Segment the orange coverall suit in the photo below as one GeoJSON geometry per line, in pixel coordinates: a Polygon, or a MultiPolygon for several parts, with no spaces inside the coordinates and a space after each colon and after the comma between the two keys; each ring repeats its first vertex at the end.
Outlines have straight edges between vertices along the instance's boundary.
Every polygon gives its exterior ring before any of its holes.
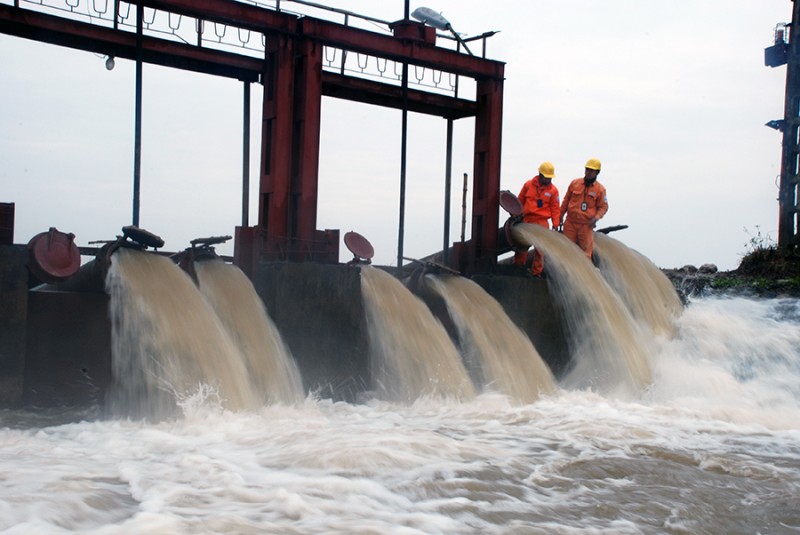
{"type": "MultiPolygon", "coordinates": [[[[532,223],[548,228],[548,219],[552,220],[553,228],[557,228],[560,218],[560,202],[558,188],[551,182],[545,186],[541,184],[538,175],[524,183],[518,197],[523,207],[523,222],[532,223]]],[[[535,276],[541,275],[544,265],[544,257],[535,247],[531,271],[535,276]]],[[[527,251],[515,253],[514,263],[518,265],[524,265],[527,257],[527,251]]]]}
{"type": "Polygon", "coordinates": [[[592,260],[594,223],[605,215],[608,209],[607,194],[605,187],[596,180],[591,185],[587,186],[584,178],[579,178],[570,182],[561,206],[562,213],[566,214],[566,220],[562,229],[564,236],[580,246],[590,261],[592,260]]]}

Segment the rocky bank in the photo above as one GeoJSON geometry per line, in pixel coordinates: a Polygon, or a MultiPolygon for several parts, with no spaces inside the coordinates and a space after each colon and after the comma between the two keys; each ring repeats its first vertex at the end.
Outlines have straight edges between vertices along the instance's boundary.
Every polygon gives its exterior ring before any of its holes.
{"type": "Polygon", "coordinates": [[[705,264],[698,267],[690,265],[679,268],[665,269],[661,270],[670,280],[683,299],[693,296],[722,295],[740,295],[769,298],[786,297],[800,297],[800,256],[785,256],[772,249],[762,249],[745,256],[737,269],[732,271],[719,271],[714,264],[705,264]]]}

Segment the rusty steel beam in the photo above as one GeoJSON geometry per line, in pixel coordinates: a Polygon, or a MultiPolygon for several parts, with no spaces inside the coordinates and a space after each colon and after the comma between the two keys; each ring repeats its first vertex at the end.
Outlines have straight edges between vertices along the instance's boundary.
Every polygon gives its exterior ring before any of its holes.
{"type": "MultiPolygon", "coordinates": [[[[140,0],[145,6],[214,22],[218,22],[256,31],[294,34],[335,47],[411,64],[440,70],[478,79],[486,78],[504,79],[504,63],[461,53],[408,39],[401,39],[310,17],[298,17],[229,0],[140,0]]],[[[140,3],[134,0],[130,3],[134,5],[140,3]]]]}
{"type": "MultiPolygon", "coordinates": [[[[344,75],[327,71],[322,71],[323,95],[337,98],[397,109],[402,109],[403,102],[402,87],[344,75]]],[[[453,119],[475,116],[477,112],[477,106],[475,102],[439,94],[412,89],[408,89],[408,110],[413,112],[453,119]]]]}
{"type": "Polygon", "coordinates": [[[264,33],[272,32],[292,34],[296,34],[298,16],[276,11],[265,8],[228,0],[140,0],[131,0],[130,5],[141,5],[210,22],[216,22],[264,33]]]}
{"type": "Polygon", "coordinates": [[[299,20],[301,35],[330,46],[406,63],[434,69],[478,79],[487,79],[502,80],[504,76],[504,63],[465,54],[427,44],[380,34],[308,17],[299,20]]]}
{"type": "MultiPolygon", "coordinates": [[[[51,44],[133,60],[136,58],[136,33],[122,31],[4,5],[0,5],[0,32],[51,44]]],[[[252,82],[259,81],[263,66],[262,59],[145,36],[143,40],[143,60],[148,63],[237,79],[252,82]]],[[[323,71],[323,94],[327,96],[398,109],[402,108],[402,96],[399,86],[323,71]]],[[[477,107],[473,101],[449,97],[445,95],[409,89],[409,111],[454,119],[475,116],[477,107]]]]}
{"type": "MultiPolygon", "coordinates": [[[[0,32],[51,44],[133,60],[136,58],[136,34],[81,22],[4,5],[0,5],[0,32]]],[[[182,43],[144,36],[142,44],[144,61],[153,64],[250,81],[257,81],[263,60],[242,55],[189,45],[182,43]]]]}

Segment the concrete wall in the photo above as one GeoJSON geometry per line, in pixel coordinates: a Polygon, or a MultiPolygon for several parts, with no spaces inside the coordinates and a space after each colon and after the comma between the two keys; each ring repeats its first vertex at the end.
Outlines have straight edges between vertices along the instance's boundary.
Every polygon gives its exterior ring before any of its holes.
{"type": "Polygon", "coordinates": [[[359,393],[371,389],[365,314],[361,294],[360,270],[357,266],[307,263],[281,263],[263,263],[257,267],[253,282],[269,313],[282,335],[298,365],[307,391],[318,392],[321,397],[330,397],[336,400],[355,401],[359,393]]]}
{"type": "Polygon", "coordinates": [[[31,291],[29,295],[26,332],[27,336],[23,396],[23,404],[37,406],[80,405],[88,403],[102,403],[111,380],[111,327],[108,310],[108,297],[104,294],[81,292],[31,291]]]}
{"type": "Polygon", "coordinates": [[[27,247],[20,245],[0,245],[0,406],[13,406],[18,402],[22,393],[22,377],[25,359],[25,331],[28,306],[28,271],[26,267],[27,255],[27,247]]]}
{"type": "Polygon", "coordinates": [[[562,374],[569,362],[569,352],[563,327],[563,323],[552,302],[546,280],[517,275],[519,271],[516,266],[498,266],[498,272],[494,274],[478,274],[471,278],[499,302],[512,321],[530,338],[543,360],[549,365],[556,377],[562,374]]]}
{"type": "MultiPolygon", "coordinates": [[[[108,298],[103,292],[28,290],[25,246],[0,246],[0,292],[3,302],[0,313],[0,406],[9,407],[20,401],[28,405],[43,406],[101,402],[111,381],[111,329],[108,312],[108,298]]],[[[371,377],[366,316],[361,291],[361,271],[358,266],[327,264],[281,262],[260,264],[253,279],[254,285],[299,367],[306,391],[339,401],[357,401],[362,392],[374,389],[371,377]]],[[[546,281],[522,276],[510,266],[507,274],[499,265],[497,273],[475,275],[472,279],[499,301],[509,316],[531,339],[544,359],[557,375],[569,361],[560,319],[551,303],[546,281]]],[[[443,303],[425,300],[455,339],[456,335],[443,303]]]]}
{"type": "MultiPolygon", "coordinates": [[[[299,366],[306,390],[319,392],[321,396],[339,400],[354,401],[360,392],[373,389],[369,364],[368,335],[358,267],[342,265],[270,263],[260,265],[253,282],[299,366]]],[[[558,376],[570,360],[561,321],[553,308],[546,280],[520,276],[519,271],[510,266],[506,272],[473,276],[474,280],[498,301],[515,324],[528,335],[544,360],[558,376]]],[[[457,342],[457,333],[440,298],[420,292],[420,296],[457,342]]]]}

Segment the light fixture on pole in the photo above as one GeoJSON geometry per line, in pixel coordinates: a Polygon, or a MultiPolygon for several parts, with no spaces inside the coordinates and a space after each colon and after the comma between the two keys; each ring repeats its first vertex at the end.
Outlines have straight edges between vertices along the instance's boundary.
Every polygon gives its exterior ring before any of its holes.
{"type": "Polygon", "coordinates": [[[782,119],[780,120],[772,120],[768,121],[765,125],[776,130],[782,130],[784,125],[784,120],[782,119]]]}
{"type": "Polygon", "coordinates": [[[421,22],[437,29],[451,32],[457,42],[459,42],[470,55],[473,55],[469,48],[461,37],[453,28],[450,22],[439,13],[430,8],[424,7],[419,7],[412,12],[411,16],[421,22]]]}
{"type": "Polygon", "coordinates": [[[115,65],[115,60],[113,55],[108,55],[105,64],[106,69],[110,71],[114,69],[115,65]]]}

